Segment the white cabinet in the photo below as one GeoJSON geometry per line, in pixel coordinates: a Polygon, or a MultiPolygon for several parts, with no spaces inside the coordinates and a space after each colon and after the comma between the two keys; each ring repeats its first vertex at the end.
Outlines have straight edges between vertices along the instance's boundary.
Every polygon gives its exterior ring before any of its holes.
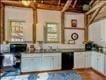
{"type": "Polygon", "coordinates": [[[95,52],[92,52],[91,57],[91,67],[96,70],[97,70],[98,66],[97,68],[98,63],[97,60],[98,60],[98,56],[97,52],[93,51],[95,52]]]}
{"type": "Polygon", "coordinates": [[[90,68],[91,66],[91,54],[92,54],[89,50],[88,52],[84,52],[85,54],[85,68],[90,68]]]}
{"type": "Polygon", "coordinates": [[[39,71],[41,68],[41,54],[22,54],[21,65],[21,70],[22,72],[26,72],[39,71]]]}
{"type": "Polygon", "coordinates": [[[106,76],[106,54],[104,54],[104,72],[106,76]]]}
{"type": "Polygon", "coordinates": [[[104,74],[104,65],[105,67],[104,62],[104,54],[99,52],[92,52],[92,54],[91,58],[92,56],[91,61],[91,67],[101,73],[104,74]]]}
{"type": "Polygon", "coordinates": [[[91,66],[91,52],[75,52],[74,55],[74,68],[90,68],[91,66]]]}
{"type": "Polygon", "coordinates": [[[100,53],[98,53],[98,70],[99,72],[104,74],[104,54],[100,53]]]}
{"type": "Polygon", "coordinates": [[[86,64],[85,59],[85,53],[83,52],[75,52],[74,55],[74,68],[84,68],[85,66],[85,62],[86,64]]]}
{"type": "Polygon", "coordinates": [[[61,69],[61,62],[62,64],[61,59],[61,54],[55,54],[54,57],[53,59],[52,57],[53,61],[53,68],[54,70],[59,69],[61,69]]]}
{"type": "Polygon", "coordinates": [[[85,52],[75,52],[74,55],[74,68],[90,68],[91,67],[97,71],[103,74],[106,74],[106,55],[102,53],[94,51],[89,51],[85,52]]]}
{"type": "Polygon", "coordinates": [[[53,59],[52,61],[53,56],[46,56],[42,58],[42,70],[51,70],[53,67],[53,59]]]}
{"type": "Polygon", "coordinates": [[[28,72],[37,71],[52,70],[61,69],[61,53],[43,53],[35,54],[37,53],[29,54],[24,54],[23,52],[22,56],[21,65],[21,72],[28,72]]]}

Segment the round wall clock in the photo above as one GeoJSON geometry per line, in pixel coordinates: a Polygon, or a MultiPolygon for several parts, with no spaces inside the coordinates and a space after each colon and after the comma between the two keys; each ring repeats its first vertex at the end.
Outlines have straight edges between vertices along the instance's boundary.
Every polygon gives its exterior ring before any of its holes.
{"type": "Polygon", "coordinates": [[[77,40],[78,38],[78,34],[76,33],[72,33],[71,37],[73,40],[77,40]]]}

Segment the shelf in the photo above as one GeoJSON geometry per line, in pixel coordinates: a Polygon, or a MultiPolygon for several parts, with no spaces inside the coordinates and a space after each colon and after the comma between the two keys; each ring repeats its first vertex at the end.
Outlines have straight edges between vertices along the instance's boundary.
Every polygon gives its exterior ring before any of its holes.
{"type": "Polygon", "coordinates": [[[67,27],[63,28],[66,29],[74,29],[81,30],[85,30],[85,28],[77,28],[67,27]]]}

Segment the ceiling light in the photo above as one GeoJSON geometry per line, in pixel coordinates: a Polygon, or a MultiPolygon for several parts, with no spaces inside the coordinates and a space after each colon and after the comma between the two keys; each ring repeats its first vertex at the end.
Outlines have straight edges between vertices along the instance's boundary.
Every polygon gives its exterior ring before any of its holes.
{"type": "Polygon", "coordinates": [[[22,0],[22,4],[26,6],[29,6],[31,2],[31,0],[22,0]]]}

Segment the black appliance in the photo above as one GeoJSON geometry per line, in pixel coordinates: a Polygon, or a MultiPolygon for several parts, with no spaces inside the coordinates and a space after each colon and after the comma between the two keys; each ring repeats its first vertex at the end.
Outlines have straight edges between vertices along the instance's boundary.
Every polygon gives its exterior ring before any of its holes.
{"type": "Polygon", "coordinates": [[[2,53],[0,53],[0,70],[3,66],[3,61],[4,57],[2,53]]]}
{"type": "Polygon", "coordinates": [[[62,55],[62,70],[69,70],[73,68],[74,64],[74,52],[63,52],[62,55]]]}
{"type": "Polygon", "coordinates": [[[25,52],[27,47],[27,44],[10,44],[10,53],[16,53],[25,52]]]}
{"type": "Polygon", "coordinates": [[[87,51],[91,51],[95,46],[96,45],[92,42],[87,42],[85,45],[85,50],[87,51]]]}

